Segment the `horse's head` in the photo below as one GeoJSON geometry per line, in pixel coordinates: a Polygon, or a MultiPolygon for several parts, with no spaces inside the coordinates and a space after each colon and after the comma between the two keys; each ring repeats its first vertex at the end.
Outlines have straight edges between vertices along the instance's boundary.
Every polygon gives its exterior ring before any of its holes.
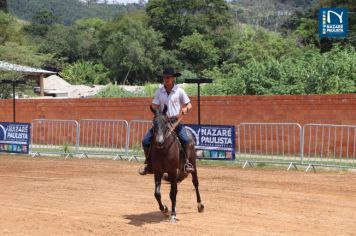
{"type": "Polygon", "coordinates": [[[163,148],[165,137],[169,129],[168,124],[168,119],[166,114],[168,107],[167,109],[167,105],[164,105],[164,108],[162,112],[161,113],[160,109],[154,109],[151,107],[150,107],[152,112],[154,113],[153,124],[154,141],[155,141],[157,149],[158,148],[163,148]]]}

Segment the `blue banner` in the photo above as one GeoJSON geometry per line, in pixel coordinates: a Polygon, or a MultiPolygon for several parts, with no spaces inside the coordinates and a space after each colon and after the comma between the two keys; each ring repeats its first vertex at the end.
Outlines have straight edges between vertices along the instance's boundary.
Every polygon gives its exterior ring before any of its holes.
{"type": "Polygon", "coordinates": [[[28,123],[14,123],[0,122],[0,152],[29,154],[30,132],[30,124],[28,123]]]}
{"type": "Polygon", "coordinates": [[[190,130],[194,137],[196,145],[197,155],[198,158],[220,160],[235,160],[235,126],[211,125],[189,125],[185,125],[186,129],[190,130]]]}

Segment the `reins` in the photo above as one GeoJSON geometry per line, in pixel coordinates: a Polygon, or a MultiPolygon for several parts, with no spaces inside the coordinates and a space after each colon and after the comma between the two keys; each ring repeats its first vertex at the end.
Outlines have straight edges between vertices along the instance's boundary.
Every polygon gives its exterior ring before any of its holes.
{"type": "MultiPolygon", "coordinates": [[[[168,124],[168,130],[165,134],[164,136],[164,140],[171,135],[173,135],[174,139],[177,143],[179,147],[180,150],[184,150],[183,149],[181,142],[180,142],[178,137],[176,133],[174,131],[179,124],[183,117],[183,115],[181,115],[177,121],[173,123],[168,119],[168,117],[167,116],[168,124]]],[[[184,155],[186,155],[185,152],[184,155]]]]}
{"type": "MultiPolygon", "coordinates": [[[[178,125],[181,119],[179,119],[179,120],[172,124],[169,120],[168,124],[168,128],[169,128],[164,137],[165,140],[169,135],[174,134],[176,133],[174,131],[175,129],[178,125]]],[[[176,135],[173,136],[176,138],[176,135]]]]}
{"type": "Polygon", "coordinates": [[[172,124],[169,119],[168,122],[170,126],[169,128],[171,133],[173,131],[174,131],[182,119],[184,117],[181,116],[177,121],[172,124]]]}
{"type": "MultiPolygon", "coordinates": [[[[179,124],[183,117],[183,115],[180,115],[177,121],[173,123],[172,124],[171,120],[168,119],[168,118],[167,116],[168,123],[168,128],[169,128],[168,132],[165,133],[164,138],[165,139],[170,135],[173,133],[174,134],[176,133],[174,131],[179,124]]],[[[177,135],[174,135],[174,139],[175,138],[177,138],[177,135]]]]}
{"type": "Polygon", "coordinates": [[[180,117],[177,121],[173,123],[167,118],[168,120],[168,132],[165,133],[164,138],[165,140],[169,135],[174,134],[175,134],[174,136],[175,140],[177,137],[174,131],[182,119],[182,117],[180,117]]]}

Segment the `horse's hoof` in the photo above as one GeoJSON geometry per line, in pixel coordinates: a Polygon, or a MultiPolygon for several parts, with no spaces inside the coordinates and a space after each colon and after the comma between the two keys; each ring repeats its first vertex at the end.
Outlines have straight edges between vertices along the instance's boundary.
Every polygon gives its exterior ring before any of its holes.
{"type": "Polygon", "coordinates": [[[170,222],[172,223],[176,223],[176,215],[171,215],[170,218],[170,222]]]}
{"type": "Polygon", "coordinates": [[[139,175],[143,175],[142,176],[147,174],[147,171],[145,167],[143,166],[141,167],[140,167],[138,171],[139,175]]]}
{"type": "Polygon", "coordinates": [[[167,216],[168,210],[168,208],[165,204],[163,207],[163,210],[161,210],[162,213],[167,216]]]}
{"type": "Polygon", "coordinates": [[[201,203],[199,203],[197,209],[198,207],[198,212],[201,213],[204,211],[204,205],[201,203]]]}

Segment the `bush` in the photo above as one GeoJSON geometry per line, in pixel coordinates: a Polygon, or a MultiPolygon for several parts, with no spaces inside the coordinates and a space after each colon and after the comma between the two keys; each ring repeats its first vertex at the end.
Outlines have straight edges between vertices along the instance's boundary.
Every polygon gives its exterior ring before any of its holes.
{"type": "Polygon", "coordinates": [[[64,68],[62,72],[60,74],[63,78],[72,84],[88,84],[86,85],[98,84],[105,85],[109,83],[110,81],[108,76],[109,72],[107,68],[102,64],[95,64],[92,62],[85,61],[81,60],[64,68]]]}
{"type": "Polygon", "coordinates": [[[208,71],[203,71],[205,76],[214,79],[214,84],[204,87],[205,95],[243,95],[241,94],[256,95],[289,94],[325,94],[356,93],[356,52],[352,46],[345,48],[336,47],[327,53],[320,54],[317,50],[306,48],[279,60],[271,57],[259,62],[254,60],[242,67],[236,64],[225,64],[220,68],[215,68],[208,71]]]}
{"type": "Polygon", "coordinates": [[[109,98],[126,97],[143,97],[144,95],[144,93],[140,92],[131,92],[124,90],[124,89],[112,84],[110,85],[109,85],[104,89],[99,92],[96,96],[96,97],[101,98],[109,98]]]}

